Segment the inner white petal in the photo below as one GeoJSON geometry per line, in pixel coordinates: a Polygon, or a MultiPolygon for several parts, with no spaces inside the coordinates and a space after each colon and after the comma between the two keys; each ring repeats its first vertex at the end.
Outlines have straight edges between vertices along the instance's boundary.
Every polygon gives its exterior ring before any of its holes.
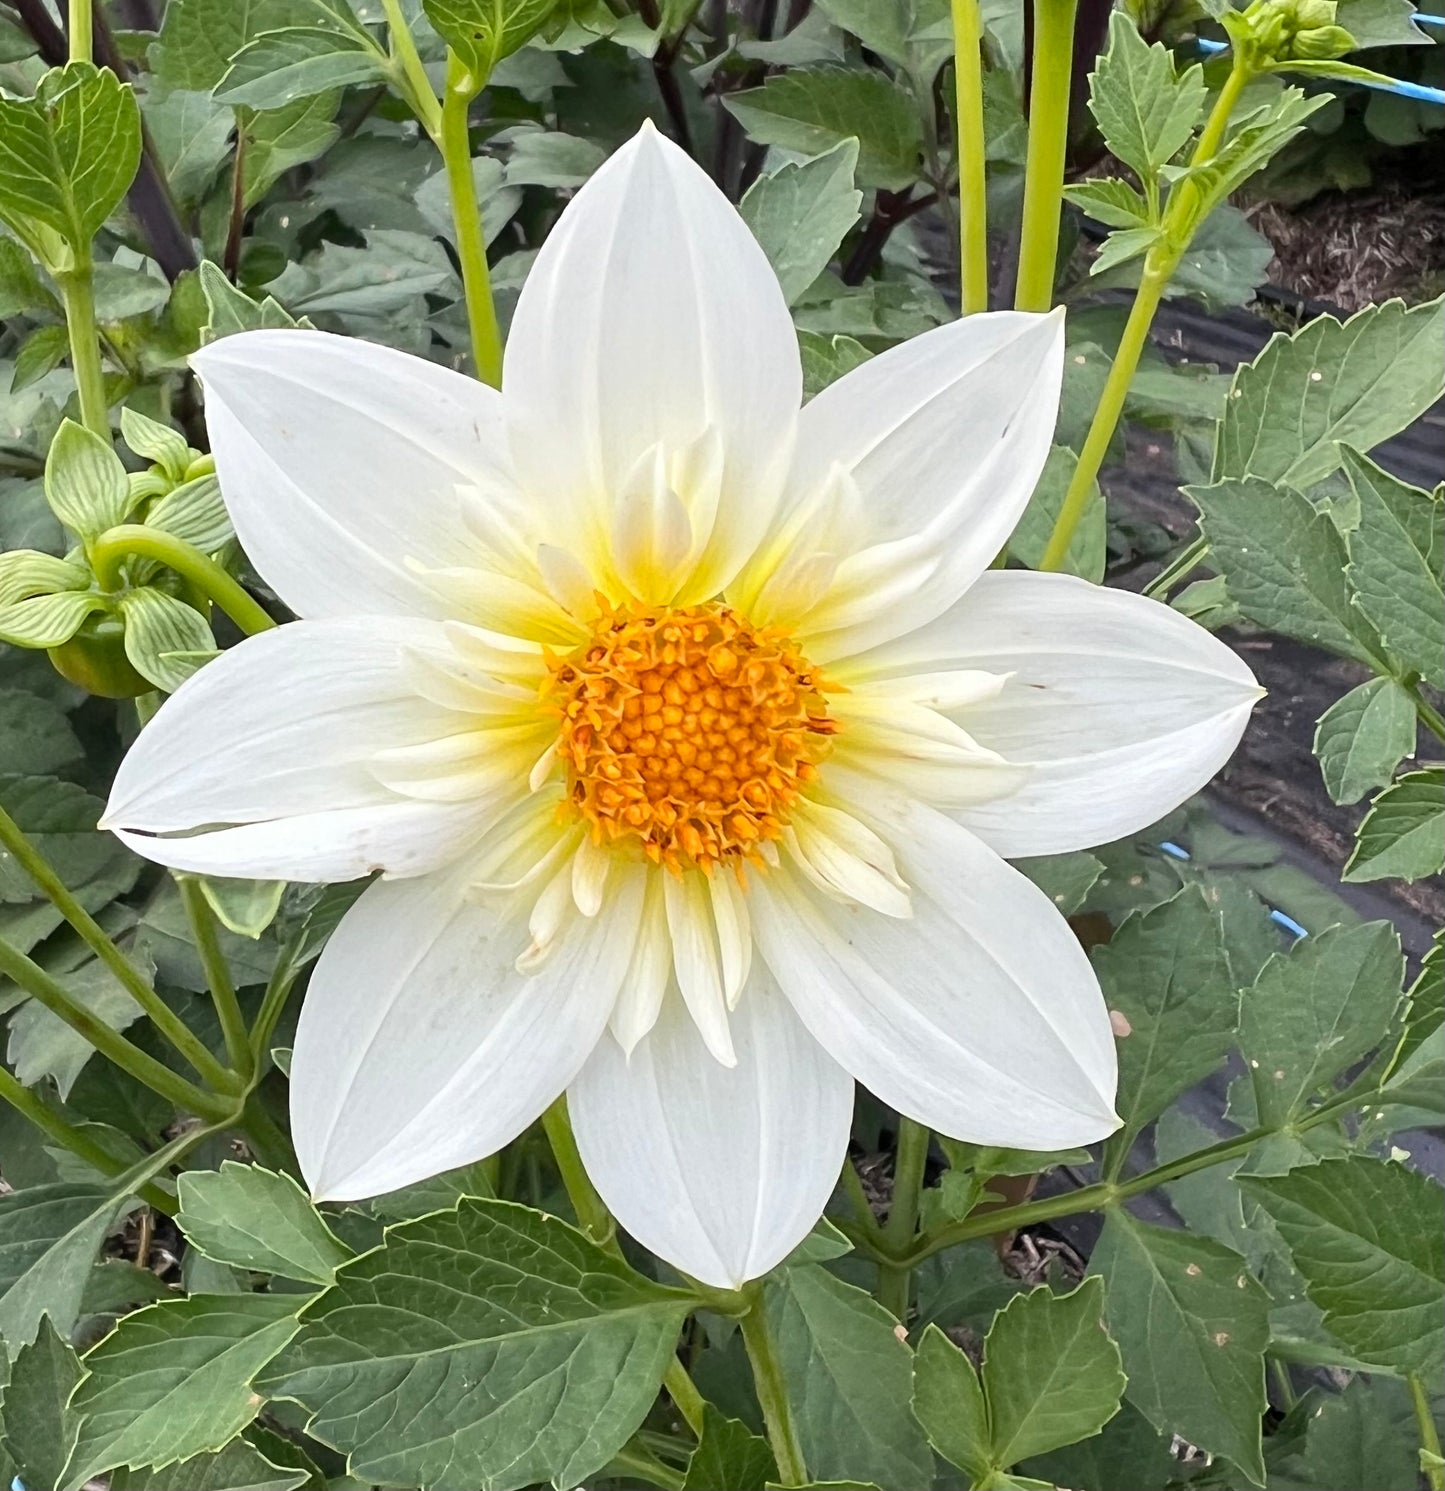
{"type": "Polygon", "coordinates": [[[700,873],[675,874],[663,873],[664,901],[673,950],[675,974],[685,1003],[710,1053],[725,1066],[735,1066],[736,1058],[729,1028],[725,985],[710,899],[700,873]]]}

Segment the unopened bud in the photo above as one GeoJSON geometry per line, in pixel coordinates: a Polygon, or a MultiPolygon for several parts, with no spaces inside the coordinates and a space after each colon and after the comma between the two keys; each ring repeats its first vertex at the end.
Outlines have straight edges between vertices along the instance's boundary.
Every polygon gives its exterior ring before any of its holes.
{"type": "Polygon", "coordinates": [[[1328,25],[1300,32],[1293,39],[1291,53],[1296,58],[1310,60],[1333,60],[1344,56],[1355,49],[1355,39],[1348,31],[1338,25],[1328,25]]]}

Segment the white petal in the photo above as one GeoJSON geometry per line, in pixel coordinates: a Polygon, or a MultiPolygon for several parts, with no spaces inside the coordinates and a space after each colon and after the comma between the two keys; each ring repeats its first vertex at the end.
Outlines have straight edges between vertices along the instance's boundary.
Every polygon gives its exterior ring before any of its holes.
{"type": "Polygon", "coordinates": [[[724,977],[715,930],[711,899],[700,871],[689,871],[677,876],[669,872],[664,879],[664,902],[673,950],[675,975],[685,1003],[709,1050],[720,1063],[730,1066],[737,1060],[730,1035],[724,977]]]}
{"type": "Polygon", "coordinates": [[[830,776],[868,800],[850,803],[893,846],[901,873],[912,889],[913,920],[893,920],[863,906],[840,905],[812,889],[787,866],[755,883],[752,910],[758,949],[815,1039],[880,1099],[951,1137],[978,1143],[1045,1149],[1097,1141],[1118,1126],[1112,1110],[1116,1079],[1115,1051],[1107,1010],[1092,969],[1067,924],[1042,892],[953,821],[883,786],[854,781],[836,769],[830,776]]]}
{"type": "Polygon", "coordinates": [[[906,919],[912,915],[908,886],[898,874],[893,853],[877,834],[844,811],[804,799],[796,804],[791,818],[789,843],[796,865],[814,884],[834,898],[863,904],[885,915],[906,919]]]}
{"type": "Polygon", "coordinates": [[[830,480],[834,466],[840,464],[858,486],[873,527],[867,544],[841,564],[828,594],[799,624],[810,658],[825,663],[907,632],[938,615],[963,593],[1003,547],[1029,500],[1048,453],[1056,417],[1063,362],[1063,317],[1001,312],[974,316],[925,333],[865,363],[819,394],[800,415],[798,456],[789,485],[790,500],[801,503],[830,480]]]}
{"type": "Polygon", "coordinates": [[[313,331],[265,330],[224,337],[191,359],[205,386],[207,424],[222,490],[240,540],[262,575],[298,614],[311,617],[375,614],[444,616],[447,609],[432,585],[406,567],[408,558],[429,567],[487,561],[487,550],[463,522],[460,487],[481,488],[488,499],[509,507],[520,504],[508,470],[499,394],[476,380],[389,348],[313,331]]]}
{"type": "Polygon", "coordinates": [[[475,807],[465,817],[454,810],[405,811],[368,765],[376,753],[435,740],[461,728],[460,717],[417,696],[410,684],[411,657],[446,648],[443,631],[431,622],[354,618],[294,623],[248,639],[207,665],[172,695],[133,745],[117,773],[103,825],[129,834],[126,842],[158,862],[213,873],[303,880],[349,878],[380,868],[411,874],[441,862],[475,830],[475,807]],[[209,828],[217,825],[249,826],[164,841],[148,835],[209,828]]]}
{"type": "Polygon", "coordinates": [[[591,917],[598,914],[604,903],[604,896],[610,872],[617,858],[616,854],[594,844],[590,838],[583,837],[571,863],[571,890],[575,905],[584,916],[591,917]]]}
{"type": "MultiPolygon", "coordinates": [[[[761,249],[737,213],[697,165],[646,125],[584,185],[549,235],[530,272],[513,318],[505,355],[505,407],[515,465],[526,488],[568,507],[567,523],[578,543],[604,550],[611,531],[610,508],[637,462],[655,446],[675,457],[712,432],[723,459],[717,516],[705,562],[713,592],[720,590],[758,541],[771,519],[791,452],[802,388],[795,333],[779,285],[761,249]]],[[[690,491],[677,491],[698,530],[690,491]]]]}
{"type": "Polygon", "coordinates": [[[978,669],[1011,675],[997,696],[959,709],[955,717],[980,744],[1029,769],[1012,796],[959,810],[958,818],[1002,855],[1015,857],[1067,851],[1105,843],[1148,826],[1205,785],[1233,753],[1261,691],[1247,665],[1219,639],[1163,604],[1066,576],[1009,571],[989,573],[954,607],[928,627],[848,662],[837,674],[851,686],[925,669],[978,669]]]}
{"type": "Polygon", "coordinates": [[[645,890],[636,946],[609,1022],[610,1032],[625,1054],[630,1055],[638,1042],[651,1029],[657,1018],[673,972],[673,955],[664,902],[663,879],[667,871],[634,864],[621,873],[643,877],[645,890]]]}
{"type": "Polygon", "coordinates": [[[734,1288],[776,1266],[803,1240],[823,1210],[843,1163],[852,1113],[853,1082],[808,1035],[763,969],[754,972],[732,1021],[739,1062],[729,1069],[716,1062],[674,994],[629,1059],[611,1037],[605,1037],[567,1093],[578,1144],[588,1174],[623,1227],[648,1249],[707,1285],[734,1288]]]}
{"type": "Polygon", "coordinates": [[[748,978],[752,957],[752,942],[746,897],[738,881],[730,871],[718,867],[707,881],[713,919],[719,942],[725,1001],[728,1010],[734,1009],[748,978]]]}
{"type": "Polygon", "coordinates": [[[636,935],[640,896],[618,895],[605,914],[591,921],[575,916],[551,957],[533,977],[516,972],[513,961],[527,941],[525,897],[468,899],[457,874],[373,885],[347,914],[317,964],[301,1011],[291,1073],[292,1131],[304,1175],[317,1199],[350,1199],[381,1194],[492,1153],[530,1124],[572,1079],[603,1031],[636,935]]]}

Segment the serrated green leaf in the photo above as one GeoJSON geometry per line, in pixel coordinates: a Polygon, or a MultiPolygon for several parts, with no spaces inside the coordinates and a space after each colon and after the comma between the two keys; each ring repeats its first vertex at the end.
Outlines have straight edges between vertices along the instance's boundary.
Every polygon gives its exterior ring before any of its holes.
{"type": "Polygon", "coordinates": [[[385,57],[355,34],[328,28],[299,26],[260,34],[239,51],[214,94],[219,102],[262,110],[283,108],[299,100],[351,85],[380,82],[386,78],[385,57]]]}
{"type": "Polygon", "coordinates": [[[210,313],[203,335],[206,341],[213,341],[223,336],[246,330],[296,327],[299,323],[270,296],[258,303],[232,284],[220,267],[209,261],[202,261],[197,275],[210,313]]]}
{"type": "Polygon", "coordinates": [[[1404,670],[1417,671],[1436,688],[1445,688],[1445,541],[1445,497],[1403,484],[1348,446],[1341,451],[1345,469],[1360,506],[1359,522],[1345,536],[1350,559],[1348,574],[1358,605],[1381,636],[1387,656],[1404,670]]]}
{"type": "Polygon", "coordinates": [[[1445,1233],[1441,1227],[1443,1199],[1439,1185],[1400,1164],[1359,1156],[1328,1159],[1278,1177],[1241,1176],[1241,1185],[1269,1212],[1290,1250],[1311,1300],[1325,1312],[1325,1326],[1359,1359],[1392,1370],[1437,1374],[1445,1357],[1442,1323],[1445,1312],[1445,1233]]]}
{"type": "MultiPolygon", "coordinates": [[[[1033,495],[1008,543],[1009,553],[1027,568],[1038,567],[1053,531],[1079,460],[1074,451],[1062,445],[1052,446],[1033,495]]],[[[1098,583],[1103,580],[1107,558],[1107,529],[1105,501],[1097,482],[1093,481],[1081,516],[1060,569],[1098,583]]]]}
{"type": "Polygon", "coordinates": [[[1216,1069],[1233,1043],[1240,1000],[1228,960],[1219,916],[1198,887],[1187,887],[1171,900],[1143,914],[1129,916],[1108,944],[1095,948],[1092,957],[1108,1006],[1126,1017],[1131,1032],[1118,1041],[1119,1081],[1116,1109],[1124,1124],[1108,1141],[1105,1166],[1120,1164],[1139,1132],[1184,1090],[1216,1069]]]}
{"type": "Polygon", "coordinates": [[[180,485],[154,502],[145,515],[146,526],[167,532],[208,554],[215,554],[235,535],[217,477],[209,473],[180,485]]]}
{"type": "Polygon", "coordinates": [[[1435,933],[1430,947],[1422,959],[1417,977],[1408,991],[1404,1019],[1404,1033],[1394,1059],[1396,1067],[1400,1064],[1445,1022],[1445,929],[1439,929],[1435,933]]]}
{"type": "Polygon", "coordinates": [[[311,1412],[311,1432],[348,1453],[354,1475],[407,1484],[485,1484],[502,1491],[547,1479],[573,1485],[598,1471],[625,1442],[651,1407],[691,1299],[645,1279],[557,1219],[503,1201],[463,1200],[457,1209],[389,1228],[381,1247],[341,1267],[335,1285],[309,1307],[301,1333],[261,1380],[272,1394],[296,1398],[311,1412]],[[551,1384],[544,1396],[535,1391],[539,1380],[551,1384]]]}
{"type": "MultiPolygon", "coordinates": [[[[0,775],[0,802],[89,912],[96,912],[134,884],[142,863],[110,834],[95,829],[103,804],[76,784],[49,777],[0,775]]],[[[36,887],[8,856],[0,856],[0,904],[24,903],[40,896],[36,887]]]]}
{"type": "Polygon", "coordinates": [[[60,313],[59,301],[42,280],[32,256],[21,243],[7,236],[0,236],[0,319],[9,319],[38,311],[51,314],[60,313]]]}
{"type": "Polygon", "coordinates": [[[184,1172],[178,1183],[181,1207],[176,1220],[190,1242],[213,1260],[253,1271],[324,1285],[332,1283],[336,1268],[351,1256],[350,1250],[334,1237],[300,1186],[292,1178],[256,1166],[227,1161],[218,1170],[184,1172]]]}
{"type": "Polygon", "coordinates": [[[150,418],[129,407],[121,409],[120,419],[122,434],[126,444],[134,454],[160,467],[173,483],[181,481],[191,460],[190,447],[184,435],[172,427],[150,418]]]}
{"type": "Polygon", "coordinates": [[[421,0],[427,19],[469,70],[477,91],[484,85],[498,62],[520,49],[547,23],[558,7],[559,0],[421,0]]]}
{"type": "Polygon", "coordinates": [[[73,767],[84,758],[85,752],[64,710],[50,699],[19,689],[0,688],[0,759],[19,774],[38,775],[58,773],[73,767]]]}
{"type": "Polygon", "coordinates": [[[304,1298],[293,1295],[197,1295],[182,1300],[160,1303],[124,1317],[115,1329],[82,1358],[88,1373],[71,1400],[81,1427],[67,1476],[71,1491],[103,1472],[122,1465],[164,1467],[227,1443],[252,1421],[261,1403],[250,1382],[298,1330],[296,1312],[304,1298]]]}
{"type": "Polygon", "coordinates": [[[562,132],[531,129],[513,135],[511,142],[511,152],[504,169],[505,185],[517,187],[530,185],[557,188],[572,188],[582,185],[606,159],[606,152],[594,141],[562,132]]]}
{"type": "Polygon", "coordinates": [[[810,331],[799,331],[798,336],[803,367],[804,399],[813,397],[824,388],[866,360],[872,355],[862,343],[847,335],[825,335],[810,331]]]}
{"type": "Polygon", "coordinates": [[[1428,45],[1431,37],[1413,21],[1418,9],[1412,0],[1340,0],[1335,17],[1336,23],[1350,34],[1357,50],[1399,45],[1428,45]]]}
{"type": "Polygon", "coordinates": [[[293,1491],[307,1484],[310,1478],[309,1471],[275,1465],[245,1439],[236,1439],[220,1450],[199,1455],[163,1469],[119,1469],[109,1476],[110,1491],[293,1491]]]}
{"type": "Polygon", "coordinates": [[[1322,1394],[1310,1405],[1304,1453],[1297,1469],[1291,1464],[1291,1479],[1298,1475],[1312,1491],[1333,1491],[1334,1487],[1350,1486],[1351,1491],[1390,1491],[1417,1484],[1420,1467],[1416,1427],[1406,1385],[1386,1378],[1366,1379],[1357,1377],[1339,1393],[1322,1394]]]}
{"type": "MultiPolygon", "coordinates": [[[[505,174],[500,162],[489,156],[475,156],[471,162],[471,172],[483,226],[484,241],[489,247],[521,206],[522,194],[518,187],[505,185],[505,174]]],[[[413,198],[419,211],[436,233],[451,243],[457,236],[447,172],[441,169],[428,176],[415,191],[413,198]]],[[[407,250],[401,257],[436,266],[436,261],[406,233],[398,232],[392,241],[398,249],[407,250]]],[[[369,240],[368,250],[374,252],[375,245],[369,240]]]]}
{"type": "Polygon", "coordinates": [[[853,1475],[887,1486],[925,1486],[932,1480],[932,1461],[923,1435],[909,1408],[912,1392],[911,1351],[895,1334],[896,1320],[871,1296],[838,1280],[818,1264],[784,1270],[767,1282],[766,1304],[805,1462],[820,1480],[853,1475]]]}
{"type": "Polygon", "coordinates": [[[94,272],[93,285],[97,320],[107,327],[158,310],[169,300],[170,289],[163,277],[114,263],[97,265],[94,272]]]}
{"type": "Polygon", "coordinates": [[[124,521],[130,504],[130,491],[124,466],[107,441],[73,420],[63,420],[47,454],[45,473],[46,499],[60,521],[82,538],[89,539],[124,521]]]}
{"type": "Polygon", "coordinates": [[[165,692],[175,692],[217,649],[207,619],[183,600],[148,585],[127,591],[121,599],[121,613],[125,624],[124,643],[127,660],[143,677],[165,692]]]}
{"type": "Polygon", "coordinates": [[[710,1404],[705,1404],[703,1423],[697,1446],[688,1461],[682,1491],[748,1491],[777,1477],[777,1468],[768,1441],[752,1433],[740,1420],[728,1418],[710,1404]]]}
{"type": "Polygon", "coordinates": [[[1091,218],[1111,228],[1134,229],[1146,227],[1150,222],[1149,208],[1143,196],[1131,185],[1118,177],[1100,177],[1065,186],[1063,190],[1065,198],[1091,218]]]}
{"type": "Polygon", "coordinates": [[[15,351],[9,390],[13,395],[39,381],[61,364],[69,352],[69,339],[65,325],[40,326],[28,334],[15,351]]]}
{"type": "MultiPolygon", "coordinates": [[[[421,296],[455,283],[456,274],[443,246],[433,236],[408,231],[376,229],[367,234],[364,249],[329,242],[303,265],[294,261],[271,286],[294,311],[309,313],[342,313],[378,315],[411,309],[421,296]]],[[[490,160],[487,164],[499,179],[500,168],[490,160]]]]}
{"type": "Polygon", "coordinates": [[[1110,19],[1108,46],[1090,77],[1090,108],[1112,153],[1148,181],[1187,144],[1203,112],[1207,92],[1199,63],[1176,75],[1172,54],[1161,43],[1147,44],[1140,35],[1135,20],[1127,11],[1115,11],[1110,19]]]}
{"type": "Polygon", "coordinates": [[[295,0],[179,0],[167,6],[155,56],[155,76],[171,88],[209,94],[226,74],[233,58],[254,36],[296,23],[305,15],[305,8],[295,0]]]}
{"type": "Polygon", "coordinates": [[[824,154],[802,164],[785,164],[754,182],[740,202],[739,211],[768,256],[790,305],[828,264],[848,231],[858,219],[861,194],[853,185],[859,145],[852,139],[843,141],[824,154]]]}
{"type": "Polygon", "coordinates": [[[772,77],[761,86],[725,96],[723,103],[755,141],[814,157],[853,137],[859,143],[857,178],[859,185],[901,191],[917,179],[923,140],[917,110],[903,89],[879,72],[826,67],[799,69],[772,77]]]}
{"type": "Polygon", "coordinates": [[[75,1352],[56,1330],[48,1315],[42,1319],[34,1341],[20,1348],[10,1366],[10,1381],[4,1386],[3,1444],[15,1466],[15,1474],[26,1488],[58,1487],[76,1436],[76,1423],[65,1413],[69,1397],[84,1371],[75,1352]]]}
{"type": "Polygon", "coordinates": [[[1374,799],[1358,832],[1355,846],[1342,877],[1354,882],[1393,878],[1411,881],[1440,873],[1445,867],[1445,768],[1434,767],[1404,774],[1374,799]]]}
{"type": "Polygon", "coordinates": [[[1445,368],[1438,351],[1445,329],[1445,299],[1411,307],[1396,299],[1364,309],[1342,323],[1329,316],[1317,317],[1292,336],[1277,334],[1256,359],[1237,370],[1217,439],[1213,480],[1251,476],[1304,488],[1322,480],[1341,465],[1341,443],[1364,452],[1408,426],[1445,391],[1445,368]]]}
{"type": "Polygon", "coordinates": [[[173,196],[183,207],[193,205],[214,183],[229,152],[235,121],[233,110],[216,103],[209,92],[173,89],[158,97],[151,93],[142,100],[143,116],[173,196]]]}
{"type": "MultiPolygon", "coordinates": [[[[123,1313],[126,1308],[175,1297],[174,1292],[166,1282],[149,1270],[123,1259],[109,1258],[94,1264],[88,1273],[81,1308],[81,1316],[123,1313]]],[[[115,1130],[104,1131],[117,1140],[125,1138],[115,1130]]]]}
{"type": "Polygon", "coordinates": [[[1100,1434],[1029,1461],[1024,1468],[1051,1484],[1077,1491],[1121,1491],[1125,1488],[1157,1488],[1173,1480],[1179,1466],[1171,1451],[1170,1436],[1160,1434],[1139,1411],[1126,1401],[1100,1434]]]}
{"type": "Polygon", "coordinates": [[[1266,1483],[1261,1446],[1261,1417],[1265,1409],[1264,1350],[1268,1340],[1269,1299],[1238,1253],[1211,1239],[1141,1223],[1121,1209],[1110,1211],[1088,1270],[1105,1280],[1109,1328],[1119,1346],[1128,1380],[1127,1398],[1161,1431],[1178,1434],[1199,1447],[1232,1460],[1256,1486],[1266,1483]]]}
{"type": "Polygon", "coordinates": [[[0,218],[34,249],[40,242],[37,227],[57,234],[77,254],[84,251],[124,195],[135,174],[140,154],[140,120],[134,92],[111,71],[85,62],[71,62],[42,76],[33,99],[0,98],[0,218]]]}
{"type": "Polygon", "coordinates": [[[242,124],[245,141],[242,164],[244,202],[249,206],[258,202],[285,171],[310,162],[325,153],[341,134],[334,120],[342,93],[333,90],[300,99],[280,108],[244,114],[242,124]]]}
{"type": "Polygon", "coordinates": [[[920,1340],[913,1366],[913,1411],[934,1450],[950,1463],[966,1471],[972,1483],[987,1476],[990,1468],[990,1435],[987,1404],[979,1376],[969,1358],[935,1325],[929,1325],[920,1340]]]}
{"type": "Polygon", "coordinates": [[[1082,906],[1090,890],[1105,870],[1102,861],[1088,852],[1078,851],[1064,854],[1030,857],[1016,862],[1016,867],[1049,896],[1064,917],[1071,916],[1082,906]]]}
{"type": "Polygon", "coordinates": [[[1416,708],[1410,695],[1394,678],[1378,677],[1356,687],[1333,704],[1319,720],[1313,746],[1330,799],[1338,804],[1356,803],[1367,791],[1389,784],[1401,760],[1415,749],[1417,730],[1416,708]]]}
{"type": "Polygon", "coordinates": [[[1184,490],[1200,510],[1202,529],[1230,596],[1244,616],[1272,630],[1374,666],[1380,640],[1355,604],[1345,573],[1346,555],[1344,540],[1328,514],[1318,512],[1301,493],[1251,476],[1228,479],[1206,487],[1191,486],[1184,490]]]}

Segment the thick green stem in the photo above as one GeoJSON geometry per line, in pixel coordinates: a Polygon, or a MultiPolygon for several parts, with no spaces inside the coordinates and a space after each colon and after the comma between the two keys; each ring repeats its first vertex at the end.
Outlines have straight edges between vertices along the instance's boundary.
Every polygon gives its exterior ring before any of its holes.
{"type": "Polygon", "coordinates": [[[979,0],[951,0],[955,67],[956,154],[959,183],[959,244],[961,311],[964,316],[988,310],[988,261],[985,140],[981,51],[982,33],[979,0]]]}
{"type": "Polygon", "coordinates": [[[400,5],[400,0],[381,0],[387,24],[391,51],[400,68],[399,87],[427,133],[439,144],[441,128],[440,107],[400,5]]]}
{"type": "Polygon", "coordinates": [[[211,997],[222,1031],[230,1064],[246,1083],[255,1072],[255,1060],[250,1044],[247,1026],[227,964],[219,943],[217,919],[200,883],[194,876],[177,873],[175,878],[202,963],[211,997]]]}
{"type": "MultiPolygon", "coordinates": [[[[931,1135],[929,1128],[901,1116],[889,1213],[881,1231],[883,1248],[891,1254],[900,1255],[907,1252],[915,1235],[931,1135]]],[[[900,1321],[906,1323],[910,1306],[912,1264],[905,1261],[885,1263],[881,1268],[880,1300],[900,1321]]]]}
{"type": "Polygon", "coordinates": [[[1407,1374],[1407,1383],[1416,1419],[1422,1452],[1421,1459],[1422,1469],[1430,1491],[1445,1491],[1445,1465],[1442,1461],[1442,1447],[1435,1424],[1425,1384],[1417,1374],[1407,1374]]]}
{"type": "MultiPolygon", "coordinates": [[[[50,1109],[33,1091],[23,1085],[4,1067],[0,1065],[0,1097],[55,1142],[66,1148],[107,1177],[117,1176],[125,1172],[126,1165],[96,1143],[84,1130],[73,1125],[50,1109]]],[[[175,1209],[175,1198],[152,1183],[137,1188],[137,1194],[149,1205],[170,1215],[175,1209]]]]}
{"type": "Polygon", "coordinates": [[[1421,694],[1417,684],[1410,691],[1420,722],[1439,740],[1445,743],[1445,719],[1421,694]]]}
{"type": "Polygon", "coordinates": [[[760,1288],[753,1293],[751,1306],[741,1318],[740,1325],[768,1438],[784,1486],[803,1486],[808,1484],[808,1473],[793,1421],[782,1370],[775,1351],[767,1319],[763,1293],[760,1288]]]}
{"type": "Polygon", "coordinates": [[[586,1174],[571,1126],[564,1094],[543,1113],[542,1123],[565,1190],[582,1230],[596,1243],[605,1246],[613,1240],[615,1229],[612,1217],[586,1174]]]}
{"type": "Polygon", "coordinates": [[[861,1226],[877,1231],[878,1224],[860,1177],[851,1158],[845,1158],[841,1176],[842,1186],[861,1226]]]}
{"type": "Polygon", "coordinates": [[[221,1090],[237,1090],[237,1086],[225,1068],[151,986],[140,969],[133,964],[80,903],[9,814],[0,807],[0,844],[54,905],[79,936],[143,1010],[160,1033],[177,1050],[204,1080],[221,1090]]]}
{"type": "Polygon", "coordinates": [[[502,384],[502,342],[491,289],[484,234],[472,168],[468,121],[469,105],[486,81],[477,79],[452,55],[449,60],[446,90],[442,106],[439,145],[443,158],[449,187],[457,253],[461,269],[476,376],[495,388],[502,384]]]}
{"type": "Polygon", "coordinates": [[[121,561],[131,556],[153,559],[175,571],[209,598],[248,636],[273,628],[277,624],[231,575],[201,551],[162,530],[128,523],[108,530],[89,545],[88,556],[101,587],[113,591],[122,586],[121,561]]]}
{"type": "Polygon", "coordinates": [[[72,998],[60,984],[31,959],[0,938],[0,975],[6,976],[79,1033],[94,1048],[151,1089],[181,1108],[216,1122],[231,1114],[234,1104],[222,1096],[206,1092],[192,1084],[105,1024],[72,998]]]}
{"type": "Polygon", "coordinates": [[[618,1451],[602,1474],[603,1479],[639,1479],[668,1491],[681,1491],[685,1484],[685,1477],[667,1465],[644,1446],[634,1443],[618,1451]]]}
{"type": "Polygon", "coordinates": [[[76,381],[82,423],[88,429],[109,442],[111,436],[94,305],[92,269],[88,246],[83,260],[71,269],[55,275],[63,300],[74,376],[76,381]]]}
{"type": "Polygon", "coordinates": [[[1034,0],[1033,59],[1029,100],[1029,122],[1020,257],[1016,282],[1015,305],[1018,310],[1044,312],[1052,307],[1058,251],[1063,184],[1068,136],[1073,37],[1077,0],[1034,0]]]}
{"type": "Polygon", "coordinates": [[[69,56],[71,61],[92,61],[94,50],[92,0],[69,0],[67,9],[69,56]]]}

